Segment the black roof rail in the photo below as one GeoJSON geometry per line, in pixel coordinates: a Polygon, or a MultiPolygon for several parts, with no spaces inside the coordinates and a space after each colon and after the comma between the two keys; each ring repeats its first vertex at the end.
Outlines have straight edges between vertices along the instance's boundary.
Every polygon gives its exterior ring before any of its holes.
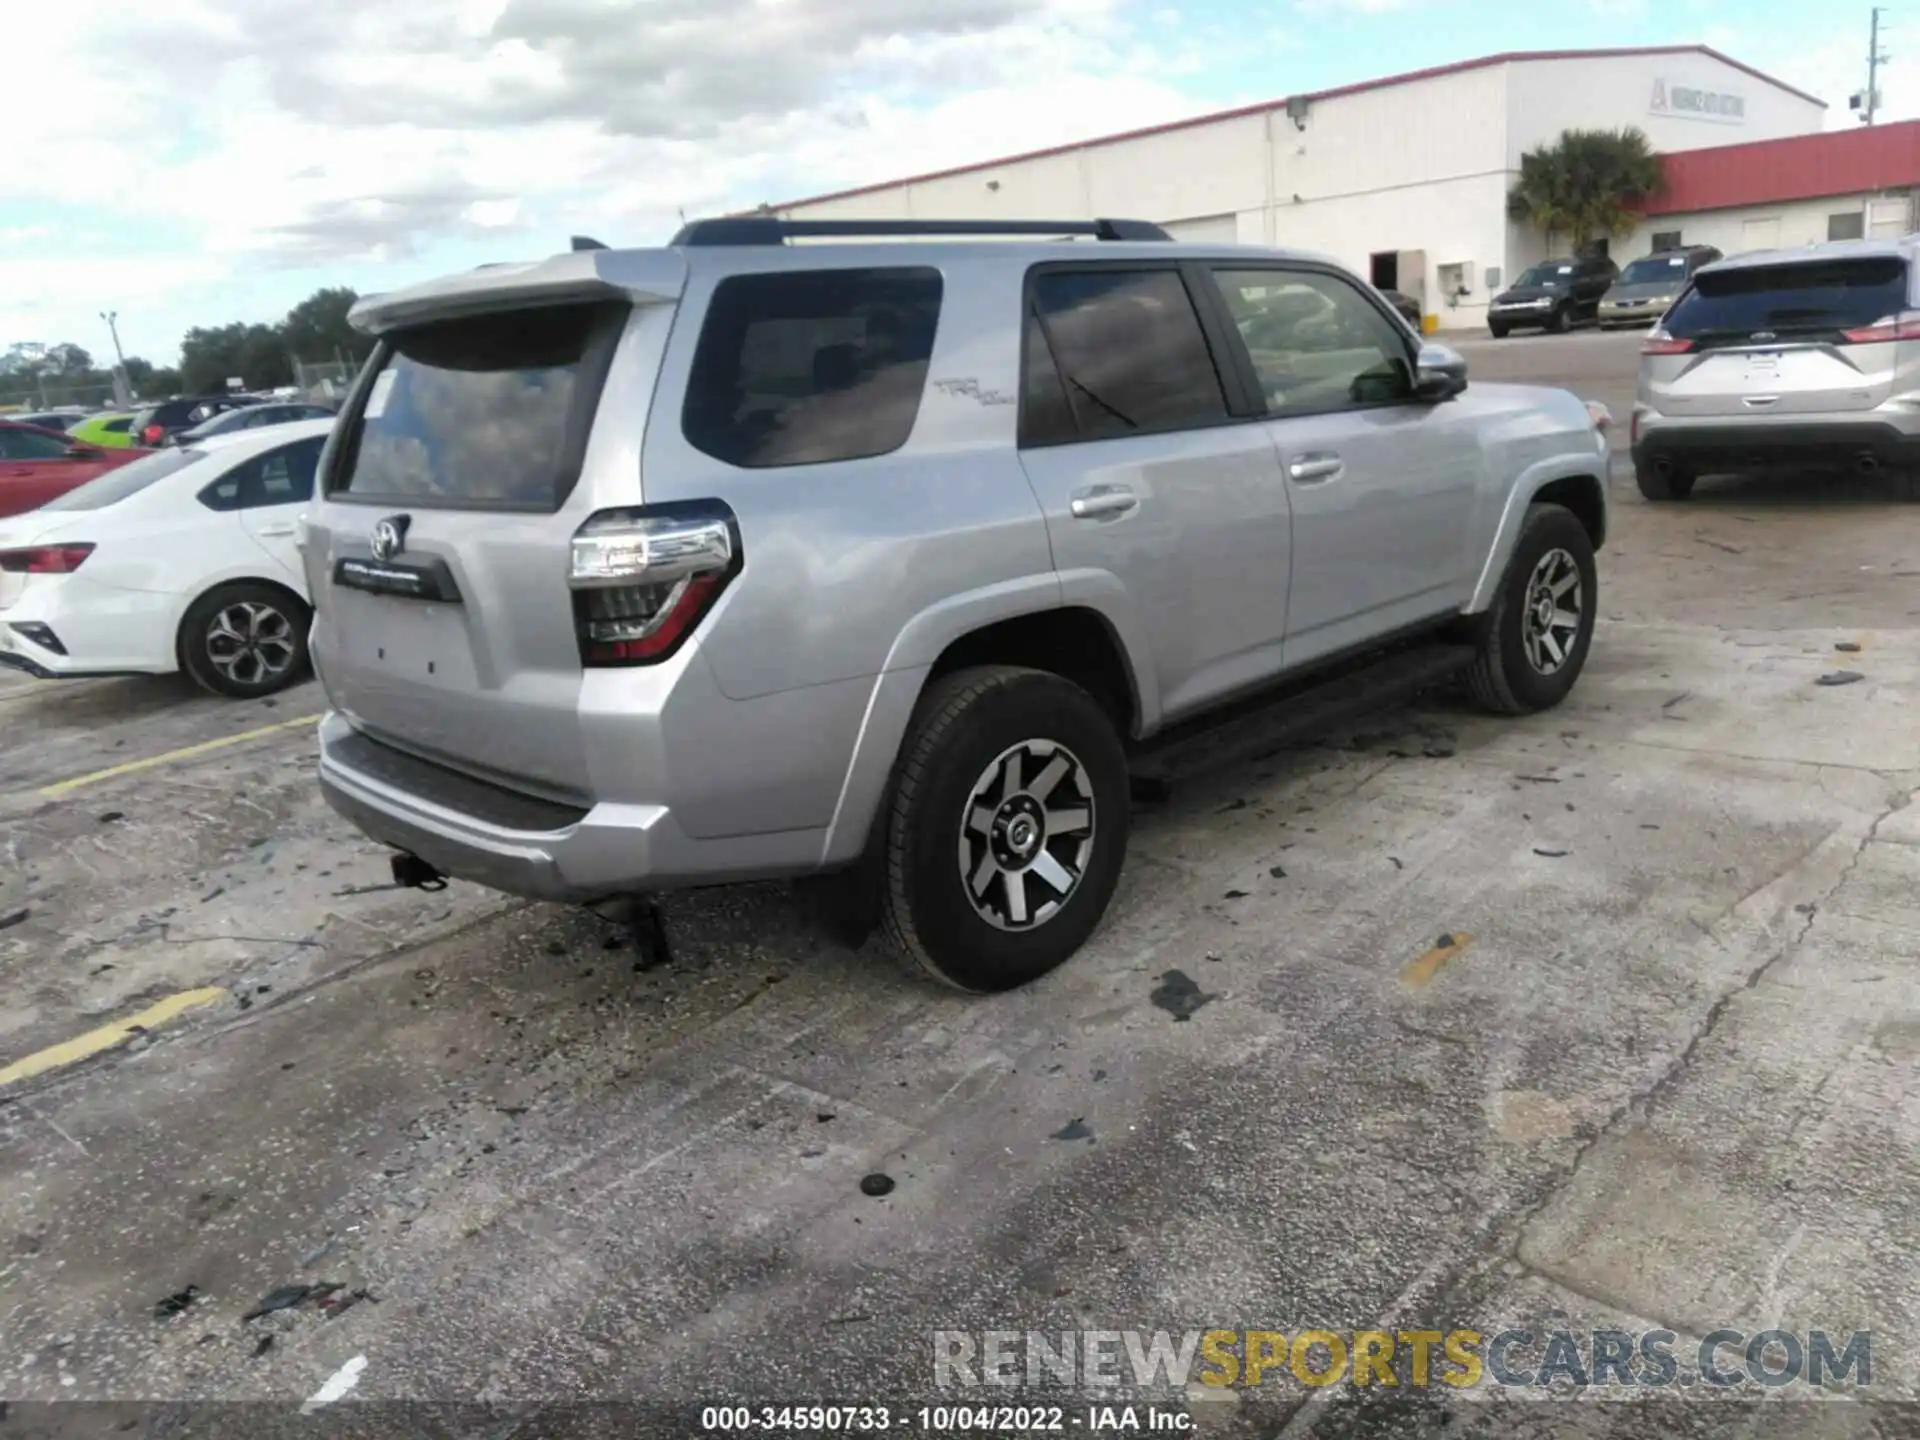
{"type": "Polygon", "coordinates": [[[1087,236],[1103,241],[1169,242],[1173,238],[1156,223],[1125,219],[1068,220],[794,220],[757,216],[699,220],[686,224],[669,243],[674,246],[743,246],[780,244],[791,238],[817,238],[1030,235],[1048,237],[1087,236]]]}
{"type": "Polygon", "coordinates": [[[573,252],[604,250],[610,248],[605,244],[589,237],[576,235],[571,238],[570,247],[573,252]]]}

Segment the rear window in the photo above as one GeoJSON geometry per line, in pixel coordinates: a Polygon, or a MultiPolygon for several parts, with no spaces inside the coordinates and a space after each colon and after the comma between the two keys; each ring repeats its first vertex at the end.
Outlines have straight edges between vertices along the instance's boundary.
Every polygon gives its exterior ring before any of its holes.
{"type": "Polygon", "coordinates": [[[765,468],[836,462],[884,455],[904,445],[918,416],[944,291],[939,271],[924,266],[741,275],[726,279],[716,287],[695,352],[682,417],[683,433],[694,448],[734,466],[765,468]]]}
{"type": "Polygon", "coordinates": [[[95,511],[127,499],[163,479],[203,459],[205,453],[185,447],[157,451],[108,472],[49,501],[39,508],[44,511],[95,511]]]}
{"type": "Polygon", "coordinates": [[[348,498],[458,507],[550,510],[556,508],[577,478],[585,438],[624,307],[594,304],[499,313],[424,326],[390,336],[328,486],[329,492],[348,498]]]}
{"type": "Polygon", "coordinates": [[[132,423],[130,418],[123,417],[116,419],[105,421],[102,426],[104,432],[112,434],[123,434],[127,433],[132,423]]]}
{"type": "Polygon", "coordinates": [[[1668,317],[1666,328],[1675,337],[1710,343],[1715,340],[1745,340],[1762,331],[1781,337],[1808,337],[1868,325],[1906,310],[1909,301],[1906,262],[1896,257],[1865,258],[1702,271],[1695,276],[1693,289],[1683,296],[1668,317]]]}

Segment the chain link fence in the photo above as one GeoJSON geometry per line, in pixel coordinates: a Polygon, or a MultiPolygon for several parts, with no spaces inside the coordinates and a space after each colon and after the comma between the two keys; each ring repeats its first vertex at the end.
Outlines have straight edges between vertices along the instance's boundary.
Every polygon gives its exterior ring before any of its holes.
{"type": "Polygon", "coordinates": [[[113,405],[114,401],[113,385],[109,382],[72,383],[50,378],[27,386],[0,384],[0,415],[26,413],[79,406],[90,409],[113,405]]]}

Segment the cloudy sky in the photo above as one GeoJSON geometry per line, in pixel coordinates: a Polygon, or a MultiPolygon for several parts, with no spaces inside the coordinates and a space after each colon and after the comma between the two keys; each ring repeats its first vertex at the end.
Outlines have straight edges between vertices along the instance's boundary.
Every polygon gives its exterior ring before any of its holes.
{"type": "MultiPolygon", "coordinates": [[[[0,158],[0,340],[73,341],[110,356],[101,309],[117,310],[127,352],[170,361],[187,326],[275,318],[318,286],[345,284],[365,292],[485,261],[549,253],[579,231],[616,243],[659,243],[687,216],[798,196],[1502,50],[1704,41],[1830,101],[1830,126],[1851,125],[1844,99],[1862,83],[1869,4],[1811,6],[1800,0],[785,0],[144,0],[61,0],[57,24],[33,25],[31,53],[13,53],[0,158]]],[[[1920,30],[1888,40],[1896,58],[1883,83],[1887,119],[1920,116],[1920,30]]]]}

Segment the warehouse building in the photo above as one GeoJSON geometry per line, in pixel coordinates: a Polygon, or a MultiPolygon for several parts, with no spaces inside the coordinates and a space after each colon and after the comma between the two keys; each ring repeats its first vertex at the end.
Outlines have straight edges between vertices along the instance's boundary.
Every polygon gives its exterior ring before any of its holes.
{"type": "Polygon", "coordinates": [[[1110,215],[1158,220],[1180,239],[1300,247],[1330,254],[1376,284],[1415,296],[1440,328],[1483,325],[1488,301],[1517,270],[1546,257],[1545,237],[1507,221],[1506,198],[1524,151],[1550,143],[1565,129],[1638,125],[1660,152],[1675,153],[1815,134],[1824,124],[1824,102],[1706,47],[1698,45],[1503,54],[772,207],[787,218],[1091,218],[1110,215]]]}
{"type": "Polygon", "coordinates": [[[1911,233],[1920,226],[1914,199],[1920,188],[1920,120],[1664,155],[1664,185],[1635,235],[1614,249],[1622,255],[1693,245],[1713,245],[1725,253],[1911,233]]]}

